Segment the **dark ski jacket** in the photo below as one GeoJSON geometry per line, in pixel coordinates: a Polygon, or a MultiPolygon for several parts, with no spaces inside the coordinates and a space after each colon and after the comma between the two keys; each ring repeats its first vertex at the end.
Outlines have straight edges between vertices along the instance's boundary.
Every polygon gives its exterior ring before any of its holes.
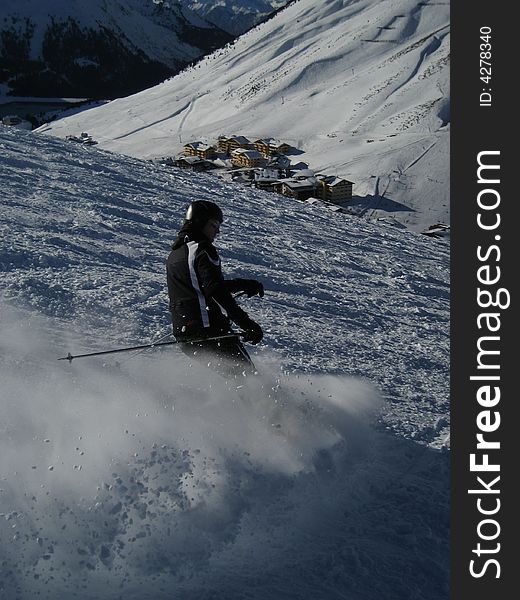
{"type": "Polygon", "coordinates": [[[232,294],[242,289],[240,279],[226,280],[222,273],[220,257],[214,245],[199,231],[193,227],[191,223],[186,223],[180,231],[166,262],[168,289],[174,334],[178,340],[185,340],[222,334],[230,331],[230,320],[239,326],[246,328],[250,320],[246,312],[241,309],[233,298],[232,294]]]}

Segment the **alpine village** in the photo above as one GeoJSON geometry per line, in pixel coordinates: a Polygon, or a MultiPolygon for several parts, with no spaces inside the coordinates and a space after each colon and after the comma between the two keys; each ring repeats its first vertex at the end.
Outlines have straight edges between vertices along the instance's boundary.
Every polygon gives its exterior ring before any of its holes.
{"type": "Polygon", "coordinates": [[[324,202],[331,209],[339,212],[344,211],[343,205],[352,199],[353,182],[336,176],[317,173],[310,169],[308,164],[303,162],[292,162],[289,156],[300,154],[299,150],[282,141],[271,138],[257,139],[253,141],[242,135],[226,136],[222,134],[214,145],[199,141],[191,142],[184,145],[183,152],[175,158],[171,157],[161,158],[157,162],[198,172],[213,172],[222,179],[278,193],[284,196],[311,203],[324,202]]]}

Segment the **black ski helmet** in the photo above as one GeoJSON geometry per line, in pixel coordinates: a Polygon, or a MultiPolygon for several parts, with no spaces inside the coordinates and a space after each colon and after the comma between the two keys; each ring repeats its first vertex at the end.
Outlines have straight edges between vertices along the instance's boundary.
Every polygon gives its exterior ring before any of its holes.
{"type": "Polygon", "coordinates": [[[211,219],[215,219],[222,223],[224,219],[222,211],[218,205],[210,201],[194,201],[189,206],[186,213],[185,219],[192,222],[197,226],[201,228],[211,219]]]}

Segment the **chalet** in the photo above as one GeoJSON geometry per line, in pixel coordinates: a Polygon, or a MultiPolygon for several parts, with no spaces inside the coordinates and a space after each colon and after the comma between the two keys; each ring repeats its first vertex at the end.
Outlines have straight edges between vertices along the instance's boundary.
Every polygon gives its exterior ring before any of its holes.
{"type": "Polygon", "coordinates": [[[288,170],[293,174],[299,171],[301,171],[309,168],[309,164],[302,161],[300,161],[296,163],[290,163],[289,167],[288,165],[288,170]]]}
{"type": "Polygon", "coordinates": [[[251,185],[254,179],[255,175],[255,168],[234,168],[230,173],[232,182],[239,183],[247,185],[251,185]]]}
{"type": "Polygon", "coordinates": [[[16,115],[6,115],[1,119],[1,123],[6,126],[8,126],[21,129],[32,130],[32,124],[28,121],[16,115]]]}
{"type": "Polygon", "coordinates": [[[7,115],[2,118],[2,124],[6,125],[7,126],[12,126],[20,124],[22,121],[21,117],[20,117],[16,115],[7,115]]]}
{"type": "Polygon", "coordinates": [[[274,185],[274,190],[283,195],[301,200],[306,200],[315,196],[318,188],[318,184],[316,178],[303,178],[299,179],[293,178],[278,180],[274,185]]]}
{"type": "Polygon", "coordinates": [[[192,171],[201,172],[207,171],[216,168],[213,163],[197,156],[180,156],[174,163],[175,166],[192,171]]]}
{"type": "Polygon", "coordinates": [[[292,147],[288,144],[277,140],[273,142],[272,143],[270,147],[272,155],[273,154],[285,154],[289,153],[292,149],[292,147]]]}
{"type": "Polygon", "coordinates": [[[254,148],[265,157],[269,157],[270,156],[270,152],[269,147],[271,138],[266,138],[268,139],[259,139],[254,142],[254,148]]]}
{"type": "Polygon", "coordinates": [[[295,198],[300,200],[304,200],[316,194],[316,184],[311,182],[308,180],[285,180],[282,184],[281,193],[286,196],[295,198]]]}
{"type": "Polygon", "coordinates": [[[442,223],[437,223],[437,224],[429,226],[427,230],[421,231],[422,234],[430,237],[437,238],[450,238],[450,226],[446,224],[442,223]]]}
{"type": "Polygon", "coordinates": [[[292,177],[278,180],[274,185],[274,190],[283,195],[301,200],[306,200],[317,195],[319,188],[319,183],[314,172],[310,169],[304,169],[293,173],[292,177]]]}
{"type": "Polygon", "coordinates": [[[230,156],[234,149],[240,148],[247,149],[252,149],[252,145],[249,139],[243,136],[233,136],[229,137],[225,136],[219,136],[218,141],[218,150],[230,156]]]}
{"type": "Polygon", "coordinates": [[[268,178],[262,177],[256,177],[253,182],[253,185],[258,189],[269,191],[275,191],[278,180],[267,177],[268,178]]]}
{"type": "Polygon", "coordinates": [[[339,203],[353,199],[352,198],[352,192],[353,182],[334,176],[318,176],[319,184],[319,194],[322,199],[328,202],[339,203]]]}
{"type": "Polygon", "coordinates": [[[268,159],[268,166],[281,171],[288,172],[291,162],[287,156],[283,155],[275,155],[268,159]]]}
{"type": "Polygon", "coordinates": [[[238,148],[233,150],[231,154],[231,161],[234,166],[243,167],[260,167],[265,166],[266,160],[258,151],[254,150],[250,150],[242,148],[238,148]]]}
{"type": "Polygon", "coordinates": [[[93,139],[91,135],[86,132],[82,132],[79,136],[71,135],[67,135],[65,140],[78,143],[86,145],[96,145],[98,142],[93,139]]]}
{"type": "Polygon", "coordinates": [[[187,156],[196,156],[203,159],[211,159],[217,157],[216,149],[212,146],[206,144],[202,142],[192,142],[184,145],[184,154],[187,156]]]}
{"type": "Polygon", "coordinates": [[[306,168],[295,171],[292,171],[292,178],[296,179],[297,180],[303,180],[312,179],[314,183],[318,183],[316,178],[315,173],[312,169],[306,168]]]}
{"type": "Polygon", "coordinates": [[[254,142],[254,148],[264,156],[268,157],[272,156],[276,154],[285,154],[291,150],[291,146],[285,143],[275,139],[271,138],[266,138],[262,139],[259,139],[254,142]]]}

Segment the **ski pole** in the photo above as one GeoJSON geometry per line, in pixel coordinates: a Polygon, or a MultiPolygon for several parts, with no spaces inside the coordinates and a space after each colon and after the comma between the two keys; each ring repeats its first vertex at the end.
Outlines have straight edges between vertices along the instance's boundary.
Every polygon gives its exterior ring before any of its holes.
{"type": "MultiPolygon", "coordinates": [[[[160,337],[150,342],[150,346],[155,346],[159,343],[166,339],[171,337],[172,336],[172,332],[170,330],[167,334],[160,337]]],[[[131,360],[135,357],[138,356],[144,352],[145,352],[146,348],[142,348],[144,349],[139,349],[130,355],[123,363],[125,363],[131,360]]]]}
{"type": "MultiPolygon", "coordinates": [[[[161,342],[136,346],[89,353],[77,355],[73,355],[69,352],[67,356],[58,358],[58,360],[68,360],[70,364],[74,359],[79,358],[97,356],[116,353],[126,352],[136,350],[159,347],[159,346],[172,345],[179,343],[176,339],[173,341],[161,342]]],[[[219,336],[201,338],[193,340],[186,340],[186,343],[190,343],[190,344],[223,339],[238,337],[245,335],[245,332],[240,331],[234,333],[226,334],[219,336]]]]}
{"type": "MultiPolygon", "coordinates": [[[[58,360],[68,360],[70,364],[75,358],[79,358],[97,356],[115,353],[127,352],[135,350],[142,350],[150,348],[154,348],[160,346],[178,344],[177,340],[165,342],[160,342],[160,340],[168,336],[164,336],[157,341],[158,342],[148,344],[118,349],[109,350],[77,355],[74,356],[69,352],[67,356],[58,358],[58,360]]],[[[240,331],[234,333],[211,337],[197,339],[195,340],[187,340],[186,343],[197,343],[205,341],[209,341],[244,336],[246,332],[240,331]]],[[[244,295],[246,292],[242,291],[234,295],[234,298],[244,295]]]]}

